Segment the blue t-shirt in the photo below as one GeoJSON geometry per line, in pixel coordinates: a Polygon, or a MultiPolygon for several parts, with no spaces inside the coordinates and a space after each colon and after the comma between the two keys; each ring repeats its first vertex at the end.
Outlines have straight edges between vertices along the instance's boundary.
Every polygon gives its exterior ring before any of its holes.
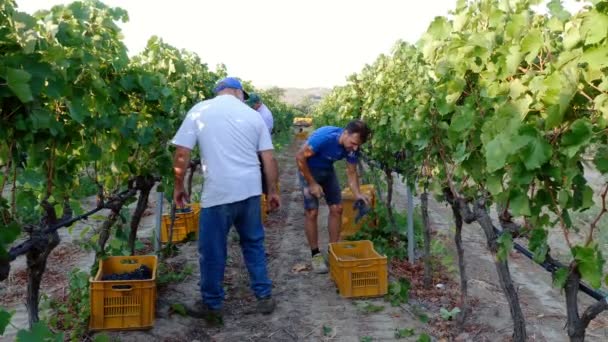
{"type": "Polygon", "coordinates": [[[330,126],[324,126],[314,131],[309,138],[307,143],[315,154],[307,159],[309,168],[324,169],[332,168],[335,161],[346,158],[347,162],[352,164],[356,164],[358,160],[358,152],[348,152],[343,146],[339,144],[339,139],[344,129],[342,128],[330,126]]]}

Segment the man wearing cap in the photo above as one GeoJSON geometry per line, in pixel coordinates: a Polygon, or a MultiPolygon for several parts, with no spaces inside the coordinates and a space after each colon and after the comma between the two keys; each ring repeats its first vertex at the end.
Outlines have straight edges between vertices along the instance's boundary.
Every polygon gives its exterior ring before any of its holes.
{"type": "MultiPolygon", "coordinates": [[[[205,165],[199,231],[198,251],[201,276],[200,285],[202,300],[193,308],[187,308],[191,315],[215,321],[221,317],[221,310],[224,297],[223,282],[227,251],[227,235],[233,224],[240,237],[240,242],[250,279],[251,288],[258,300],[256,309],[265,315],[274,311],[275,303],[271,296],[271,282],[268,275],[264,244],[264,231],[261,220],[260,196],[262,192],[259,155],[263,162],[266,181],[272,184],[277,182],[278,172],[272,151],[273,147],[268,130],[260,116],[243,102],[248,96],[237,78],[228,77],[219,81],[214,89],[215,97],[198,103],[190,109],[171,143],[176,146],[173,165],[175,174],[174,199],[175,206],[182,207],[190,200],[184,189],[184,176],[189,162],[191,150],[197,145],[205,165]]],[[[280,198],[275,189],[268,189],[268,199],[272,210],[280,207],[280,198]]]]}
{"type": "Polygon", "coordinates": [[[354,195],[368,204],[370,199],[360,193],[357,169],[358,155],[358,148],[366,141],[370,131],[365,123],[360,120],[353,120],[347,124],[345,128],[329,126],[321,127],[314,131],[296,154],[296,160],[298,167],[300,184],[304,199],[305,215],[305,232],[311,251],[313,272],[318,273],[326,273],[328,270],[318,245],[318,227],[317,223],[319,200],[323,196],[329,208],[328,226],[329,234],[329,242],[333,243],[339,240],[341,226],[342,202],[340,185],[333,165],[335,161],[346,158],[348,182],[350,188],[354,195]]]}
{"type": "Polygon", "coordinates": [[[270,133],[272,133],[273,127],[273,117],[272,113],[266,105],[262,102],[259,94],[253,92],[249,94],[249,98],[246,102],[249,106],[258,112],[264,121],[270,133]]]}
{"type": "MultiPolygon", "coordinates": [[[[249,106],[258,112],[260,116],[264,121],[267,127],[270,134],[272,134],[273,126],[273,118],[272,113],[265,104],[262,103],[259,93],[251,92],[246,102],[249,106]]],[[[260,159],[262,170],[262,189],[264,194],[267,194],[267,184],[265,180],[266,177],[263,174],[263,163],[261,159],[260,159]]]]}

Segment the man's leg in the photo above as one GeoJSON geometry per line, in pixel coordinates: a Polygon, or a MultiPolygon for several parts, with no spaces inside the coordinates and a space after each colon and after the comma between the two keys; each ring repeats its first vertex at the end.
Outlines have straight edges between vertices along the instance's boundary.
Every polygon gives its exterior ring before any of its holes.
{"type": "Polygon", "coordinates": [[[329,242],[334,243],[339,241],[342,216],[341,191],[338,179],[334,169],[332,167],[332,170],[324,180],[322,185],[326,201],[329,207],[328,225],[329,235],[329,242]]]}
{"type": "Polygon", "coordinates": [[[261,223],[260,196],[254,196],[238,203],[239,210],[234,222],[235,227],[240,237],[240,243],[246,265],[249,272],[251,287],[257,298],[263,298],[270,297],[272,284],[268,277],[266,260],[264,242],[264,229],[261,223]]]}
{"type": "Polygon", "coordinates": [[[318,218],[318,209],[305,209],[305,230],[308,243],[311,250],[315,250],[318,249],[318,222],[317,224],[318,218]]]}
{"type": "MultiPolygon", "coordinates": [[[[318,227],[317,223],[318,211],[318,200],[315,196],[311,194],[308,184],[302,175],[298,172],[302,193],[304,198],[305,218],[305,229],[306,235],[311,252],[313,271],[317,273],[327,273],[327,267],[325,263],[318,247],[318,227]]],[[[313,172],[313,177],[315,176],[313,172]]]]}
{"type": "Polygon", "coordinates": [[[227,251],[226,246],[227,238],[227,234],[232,224],[232,216],[230,208],[231,204],[225,204],[207,208],[201,211],[199,227],[199,239],[198,244],[200,273],[201,273],[200,289],[202,296],[203,304],[207,305],[210,309],[217,310],[221,309],[224,296],[223,282],[227,251]]]}
{"type": "Polygon", "coordinates": [[[341,228],[342,213],[343,209],[341,204],[334,204],[329,206],[328,226],[329,234],[329,242],[334,243],[339,241],[341,228]]]}
{"type": "MultiPolygon", "coordinates": [[[[318,211],[318,207],[319,201],[315,196],[311,194],[309,186],[302,174],[299,171],[298,174],[301,190],[304,198],[305,220],[305,231],[309,246],[313,250],[318,249],[318,230],[317,223],[318,211]]],[[[314,178],[314,172],[313,175],[314,178]]]]}
{"type": "Polygon", "coordinates": [[[273,312],[276,306],[275,301],[271,297],[272,283],[268,276],[264,244],[264,228],[261,221],[260,196],[254,196],[238,203],[239,207],[239,211],[234,223],[240,237],[240,243],[246,265],[249,272],[250,280],[250,286],[258,300],[257,307],[258,311],[263,314],[269,314],[273,312]]]}

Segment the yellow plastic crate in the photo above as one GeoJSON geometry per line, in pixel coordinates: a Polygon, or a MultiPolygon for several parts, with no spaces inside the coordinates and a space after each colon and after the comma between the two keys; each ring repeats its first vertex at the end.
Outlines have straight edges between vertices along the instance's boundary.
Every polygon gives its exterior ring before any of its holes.
{"type": "MultiPolygon", "coordinates": [[[[194,202],[189,205],[192,207],[192,208],[196,217],[198,218],[200,214],[201,208],[200,203],[196,202],[194,202]]],[[[198,221],[197,222],[198,224],[198,221]]]]}
{"type": "Polygon", "coordinates": [[[293,125],[304,126],[311,126],[312,124],[312,118],[308,117],[295,117],[293,121],[293,125]]]}
{"type": "Polygon", "coordinates": [[[267,216],[269,209],[267,201],[267,196],[263,194],[262,193],[261,200],[261,212],[262,222],[265,222],[267,218],[267,216]]]}
{"type": "Polygon", "coordinates": [[[99,269],[95,277],[90,279],[90,307],[91,311],[89,327],[92,330],[134,330],[151,328],[154,324],[155,316],[156,290],[157,256],[152,255],[144,256],[112,256],[99,261],[99,269]],[[106,281],[101,281],[102,275],[131,272],[144,264],[152,270],[152,278],[148,280],[106,281]]]}
{"type": "MultiPolygon", "coordinates": [[[[356,199],[351,190],[348,188],[342,191],[342,205],[343,207],[340,236],[342,240],[354,234],[360,230],[365,222],[368,226],[375,227],[377,226],[377,221],[372,221],[368,216],[364,217],[357,223],[354,222],[357,214],[357,210],[353,208],[353,204],[355,203],[356,199]]],[[[363,185],[360,185],[360,189],[361,193],[366,195],[371,199],[370,206],[375,209],[376,203],[376,192],[374,186],[370,184],[363,185]]]]}
{"type": "MultiPolygon", "coordinates": [[[[261,203],[261,212],[262,222],[265,222],[270,211],[270,208],[268,204],[268,200],[266,195],[262,194],[260,199],[261,203]]],[[[277,181],[276,188],[277,193],[280,193],[280,185],[277,181]]]]}
{"type": "Polygon", "coordinates": [[[295,135],[296,139],[300,139],[301,140],[308,138],[309,134],[309,132],[307,131],[300,131],[302,132],[297,132],[295,135]]]}
{"type": "MultiPolygon", "coordinates": [[[[184,213],[175,213],[175,220],[173,229],[172,242],[180,242],[187,238],[188,234],[192,232],[198,234],[199,219],[200,211],[200,204],[196,203],[191,204],[192,211],[184,213]]],[[[171,222],[171,215],[169,214],[162,215],[161,228],[161,242],[165,243],[169,242],[169,236],[170,232],[169,230],[171,222]]]]}
{"type": "Polygon", "coordinates": [[[337,285],[340,295],[347,298],[354,297],[374,297],[386,295],[388,288],[387,257],[381,255],[376,252],[371,241],[367,240],[360,241],[329,243],[329,255],[330,277],[337,285]]]}

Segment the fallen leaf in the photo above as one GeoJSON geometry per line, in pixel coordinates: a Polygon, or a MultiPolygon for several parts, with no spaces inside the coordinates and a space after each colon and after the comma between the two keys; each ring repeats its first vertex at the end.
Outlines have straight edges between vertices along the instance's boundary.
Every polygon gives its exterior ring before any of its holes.
{"type": "Polygon", "coordinates": [[[298,273],[310,270],[310,266],[306,264],[299,263],[299,264],[294,265],[292,268],[292,272],[294,273],[298,273]]]}

